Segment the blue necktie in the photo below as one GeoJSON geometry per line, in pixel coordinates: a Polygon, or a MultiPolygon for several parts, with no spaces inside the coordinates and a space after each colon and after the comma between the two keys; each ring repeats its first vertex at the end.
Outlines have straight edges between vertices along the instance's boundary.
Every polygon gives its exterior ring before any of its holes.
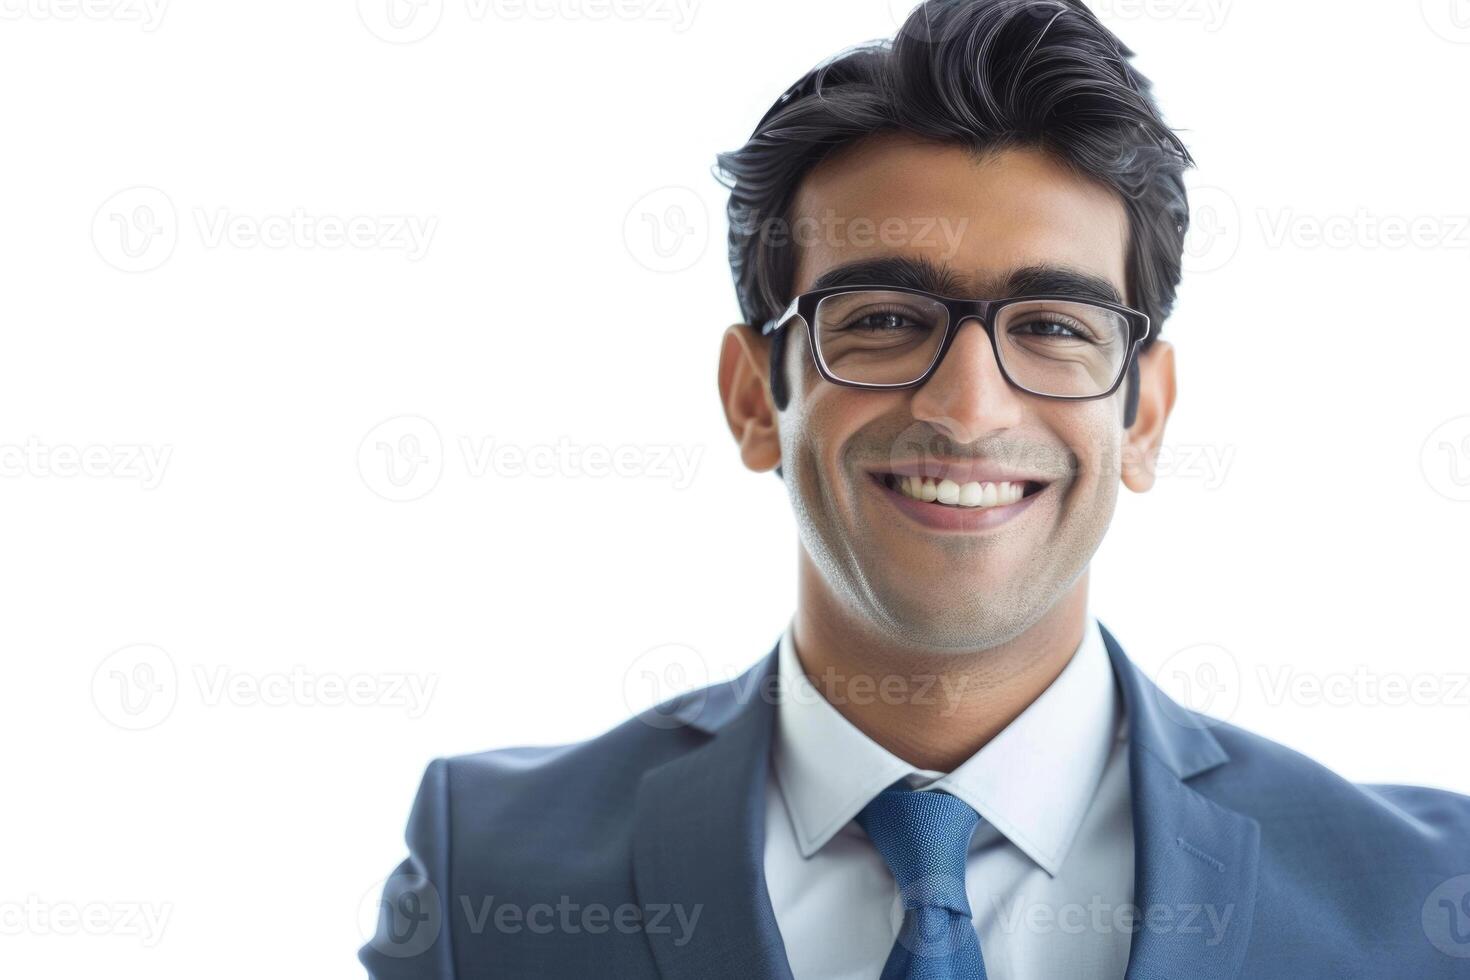
{"type": "Polygon", "coordinates": [[[882,980],[985,980],[986,974],[965,888],[966,862],[971,836],[980,819],[976,811],[958,798],[942,792],[912,790],[900,781],[874,798],[856,818],[886,862],[899,887],[904,910],[902,927],[881,974],[882,980]]]}

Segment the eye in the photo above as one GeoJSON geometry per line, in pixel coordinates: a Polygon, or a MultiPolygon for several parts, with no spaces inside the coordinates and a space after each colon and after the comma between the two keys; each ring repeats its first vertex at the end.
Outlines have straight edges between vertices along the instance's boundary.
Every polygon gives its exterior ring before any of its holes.
{"type": "Polygon", "coordinates": [[[1097,339],[1091,330],[1084,325],[1072,319],[1054,314],[1044,314],[1023,323],[1011,325],[1011,333],[1047,339],[1078,340],[1090,343],[1096,343],[1097,339]]]}
{"type": "Polygon", "coordinates": [[[918,319],[912,312],[900,309],[870,309],[849,317],[840,328],[843,332],[852,332],[876,334],[928,329],[927,324],[918,319]]]}

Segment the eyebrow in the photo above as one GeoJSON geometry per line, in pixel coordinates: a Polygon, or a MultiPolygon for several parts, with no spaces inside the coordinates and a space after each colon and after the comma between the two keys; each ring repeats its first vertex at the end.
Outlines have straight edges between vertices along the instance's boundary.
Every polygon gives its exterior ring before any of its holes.
{"type": "Polygon", "coordinates": [[[899,286],[919,289],[945,296],[979,295],[989,298],[1053,293],[1120,304],[1124,301],[1115,286],[1105,278],[1063,266],[1037,265],[1018,268],[1003,275],[973,282],[951,268],[923,257],[890,256],[880,258],[856,260],[829,269],[816,278],[811,289],[862,285],[899,286]]]}

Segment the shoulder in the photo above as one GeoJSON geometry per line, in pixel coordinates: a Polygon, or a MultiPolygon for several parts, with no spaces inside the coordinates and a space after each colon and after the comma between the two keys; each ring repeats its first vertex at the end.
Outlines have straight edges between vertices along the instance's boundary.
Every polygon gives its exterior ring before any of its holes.
{"type": "Polygon", "coordinates": [[[1211,722],[1211,729],[1231,761],[1199,778],[1222,792],[1241,794],[1233,802],[1243,809],[1264,816],[1288,817],[1294,814],[1305,815],[1330,810],[1341,819],[1385,823],[1414,833],[1433,828],[1470,835],[1470,796],[1450,790],[1411,785],[1354,783],[1308,756],[1268,738],[1224,722],[1211,722]]]}
{"type": "Polygon", "coordinates": [[[1417,977],[1448,976],[1452,957],[1461,956],[1467,938],[1458,937],[1457,909],[1469,909],[1470,887],[1470,796],[1431,787],[1355,783],[1298,751],[1230,724],[1218,723],[1211,730],[1230,759],[1188,780],[1191,787],[1213,803],[1249,817],[1259,829],[1253,945],[1278,968],[1313,975],[1338,954],[1302,945],[1303,932],[1318,937],[1340,936],[1344,943],[1372,942],[1372,954],[1417,977]]]}
{"type": "Polygon", "coordinates": [[[1218,804],[1252,817],[1261,827],[1263,853],[1293,865],[1317,865],[1332,877],[1372,875],[1444,878],[1470,869],[1470,796],[1445,789],[1408,785],[1354,783],[1308,756],[1272,740],[1221,721],[1210,728],[1230,760],[1194,778],[1191,785],[1218,804]]]}
{"type": "Polygon", "coordinates": [[[512,815],[519,807],[532,803],[543,809],[549,800],[570,801],[595,799],[605,806],[634,793],[643,773],[698,745],[702,734],[686,726],[654,728],[640,714],[595,737],[575,743],[540,746],[516,746],[436,759],[430,765],[424,780],[434,780],[454,807],[470,807],[488,819],[512,815]]]}
{"type": "Polygon", "coordinates": [[[1101,629],[1130,713],[1129,730],[1143,759],[1153,759],[1175,774],[1183,773],[1189,787],[1207,800],[1259,824],[1263,860],[1279,859],[1283,870],[1300,869],[1316,874],[1315,880],[1348,880],[1356,873],[1415,871],[1415,876],[1437,872],[1470,873],[1470,796],[1449,790],[1418,786],[1355,783],[1310,757],[1283,744],[1220,719],[1195,711],[1172,700],[1126,654],[1105,626],[1101,629]]]}
{"type": "Polygon", "coordinates": [[[737,678],[685,692],[633,716],[589,740],[559,745],[509,747],[436,759],[428,767],[420,792],[438,795],[438,805],[450,813],[473,812],[476,827],[520,827],[529,833],[567,834],[595,818],[603,829],[623,811],[632,814],[642,775],[705,744],[712,732],[753,698],[765,696],[761,684],[770,671],[770,658],[765,658],[737,678]]]}

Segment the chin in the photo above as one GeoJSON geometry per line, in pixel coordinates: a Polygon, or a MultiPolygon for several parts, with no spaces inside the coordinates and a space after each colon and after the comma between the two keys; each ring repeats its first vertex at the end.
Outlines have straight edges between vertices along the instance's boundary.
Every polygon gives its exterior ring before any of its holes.
{"type": "Polygon", "coordinates": [[[964,651],[990,647],[1009,640],[1021,631],[1026,620],[1025,610],[1016,609],[1010,599],[978,587],[959,593],[972,595],[972,600],[965,602],[954,601],[955,592],[930,591],[915,593],[907,589],[901,594],[889,595],[874,618],[895,634],[894,641],[905,645],[964,651]]]}

